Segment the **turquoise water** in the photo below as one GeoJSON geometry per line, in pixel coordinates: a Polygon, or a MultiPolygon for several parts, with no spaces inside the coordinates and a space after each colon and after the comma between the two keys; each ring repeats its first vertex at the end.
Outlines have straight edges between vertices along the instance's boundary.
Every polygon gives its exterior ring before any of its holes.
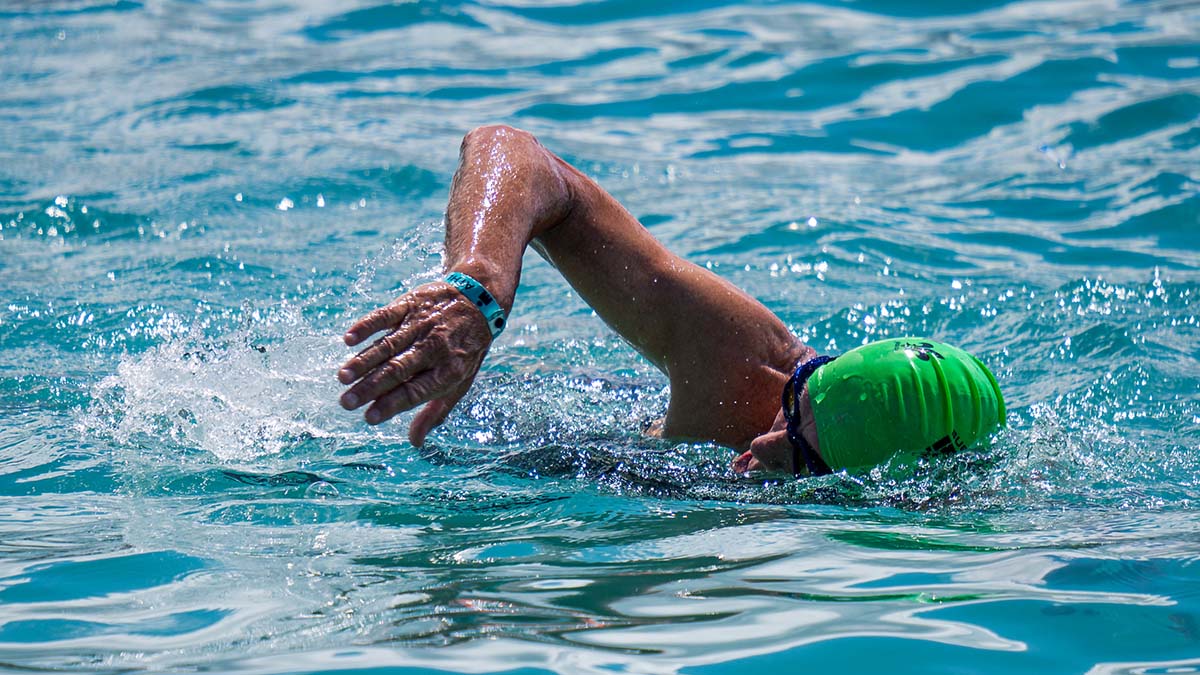
{"type": "Polygon", "coordinates": [[[753,672],[1154,673],[1200,671],[1200,75],[1200,4],[1185,2],[680,2],[489,0],[474,2],[86,2],[0,3],[0,664],[3,672],[379,672],[732,674],[753,672]],[[498,120],[523,127],[595,177],[674,250],[743,286],[819,349],[833,351],[885,336],[924,334],[963,344],[993,366],[1009,399],[1011,427],[990,447],[923,467],[796,481],[731,474],[729,449],[647,440],[637,431],[666,407],[665,380],[601,324],[547,265],[530,255],[512,320],[463,406],[420,452],[405,442],[406,421],[371,430],[337,405],[336,367],[349,353],[337,338],[353,317],[432,277],[439,263],[440,221],[460,137],[473,126],[498,120]]]}

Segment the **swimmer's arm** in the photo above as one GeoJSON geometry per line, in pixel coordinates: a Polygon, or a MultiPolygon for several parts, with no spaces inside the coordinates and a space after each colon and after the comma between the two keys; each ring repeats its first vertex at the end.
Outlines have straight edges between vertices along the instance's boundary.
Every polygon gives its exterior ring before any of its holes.
{"type": "MultiPolygon", "coordinates": [[[[409,427],[410,442],[420,447],[429,431],[441,423],[470,387],[493,338],[481,314],[471,302],[446,282],[434,282],[419,287],[357,321],[346,333],[343,340],[351,347],[384,330],[389,332],[345,363],[337,375],[343,384],[352,385],[341,397],[342,407],[353,409],[370,404],[364,416],[369,424],[377,424],[426,402],[409,427]]],[[[569,194],[557,163],[531,135],[506,127],[483,127],[468,134],[461,145],[459,167],[454,176],[446,215],[445,272],[463,272],[483,285],[509,314],[520,278],[522,255],[532,239],[564,219],[570,207],[569,194]]]]}
{"type": "Polygon", "coordinates": [[[795,338],[779,319],[756,300],[726,280],[672,253],[597,183],[556,157],[571,195],[567,216],[544,231],[531,243],[561,273],[600,317],[670,378],[672,400],[662,428],[664,435],[712,440],[739,448],[770,427],[779,409],[779,394],[797,360],[813,351],[795,338]]]}
{"type": "MultiPolygon", "coordinates": [[[[468,273],[492,292],[506,311],[511,310],[525,248],[532,243],[566,278],[601,317],[671,379],[672,397],[664,432],[740,445],[768,426],[778,409],[777,396],[762,393],[779,391],[794,361],[806,350],[767,309],[724,280],[670,253],[601,187],[542,147],[529,133],[497,125],[473,130],[464,140],[447,210],[446,270],[468,273]]],[[[366,416],[374,424],[429,400],[410,425],[410,439],[419,446],[430,429],[440,423],[469,388],[491,341],[480,313],[449,285],[440,282],[420,287],[362,319],[347,332],[346,341],[353,346],[381,329],[394,332],[349,361],[338,376],[345,384],[359,380],[342,398],[349,409],[374,401],[366,416]]]]}

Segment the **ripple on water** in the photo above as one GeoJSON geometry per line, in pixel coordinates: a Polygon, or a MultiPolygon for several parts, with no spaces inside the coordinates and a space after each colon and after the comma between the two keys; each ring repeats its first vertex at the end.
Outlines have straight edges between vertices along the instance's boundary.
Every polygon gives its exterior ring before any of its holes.
{"type": "Polygon", "coordinates": [[[1195,667],[1200,340],[1197,323],[1197,13],[1188,3],[949,2],[484,3],[422,1],[398,4],[59,2],[0,11],[0,129],[0,603],[0,660],[20,669],[301,672],[379,669],[710,672],[817,670],[1136,672],[1195,667]],[[405,421],[373,429],[336,405],[335,368],[349,352],[336,338],[354,316],[437,275],[444,201],[462,133],[493,120],[526,127],[610,190],[672,249],[747,289],[820,350],[839,351],[879,337],[932,334],[975,350],[999,375],[1011,422],[988,446],[936,461],[805,480],[731,473],[728,448],[642,438],[641,429],[667,407],[665,381],[604,326],[549,266],[529,256],[509,331],[496,343],[472,393],[420,451],[407,445],[405,421]]]}

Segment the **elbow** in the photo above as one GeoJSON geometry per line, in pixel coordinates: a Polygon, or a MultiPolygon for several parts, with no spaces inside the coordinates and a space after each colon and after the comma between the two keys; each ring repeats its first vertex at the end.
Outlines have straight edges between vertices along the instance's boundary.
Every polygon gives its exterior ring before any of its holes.
{"type": "Polygon", "coordinates": [[[507,165],[516,179],[515,187],[524,187],[524,194],[531,195],[536,202],[533,209],[534,219],[531,239],[554,228],[572,213],[576,197],[573,187],[573,176],[566,164],[543,146],[532,133],[504,124],[492,124],[477,127],[465,134],[460,150],[460,166],[481,166],[500,161],[507,165]]]}
{"type": "Polygon", "coordinates": [[[491,124],[477,127],[468,132],[464,137],[460,149],[464,154],[473,148],[484,146],[493,147],[499,145],[529,145],[541,147],[532,133],[504,124],[491,124]]]}

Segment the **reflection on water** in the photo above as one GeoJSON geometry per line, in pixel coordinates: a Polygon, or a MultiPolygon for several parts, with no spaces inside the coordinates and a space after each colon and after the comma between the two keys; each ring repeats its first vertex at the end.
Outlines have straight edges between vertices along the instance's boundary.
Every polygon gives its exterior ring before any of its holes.
{"type": "Polygon", "coordinates": [[[1190,3],[648,3],[272,2],[254,4],[68,1],[0,9],[0,140],[0,660],[6,668],[98,672],[195,669],[272,673],[342,670],[723,673],[770,669],[1120,673],[1200,670],[1195,517],[1200,438],[1198,291],[1199,13],[1190,3]],[[665,381],[605,328],[545,263],[529,258],[510,329],[494,348],[474,390],[422,451],[407,446],[404,423],[370,429],[336,405],[341,330],[355,315],[431,278],[440,258],[440,215],[462,133],[497,119],[524,127],[602,182],[667,245],[749,290],[822,352],[900,334],[936,335],[976,351],[997,373],[1010,405],[1010,426],[990,446],[927,464],[800,481],[731,473],[727,448],[647,439],[640,430],[667,407],[665,381]]]}

